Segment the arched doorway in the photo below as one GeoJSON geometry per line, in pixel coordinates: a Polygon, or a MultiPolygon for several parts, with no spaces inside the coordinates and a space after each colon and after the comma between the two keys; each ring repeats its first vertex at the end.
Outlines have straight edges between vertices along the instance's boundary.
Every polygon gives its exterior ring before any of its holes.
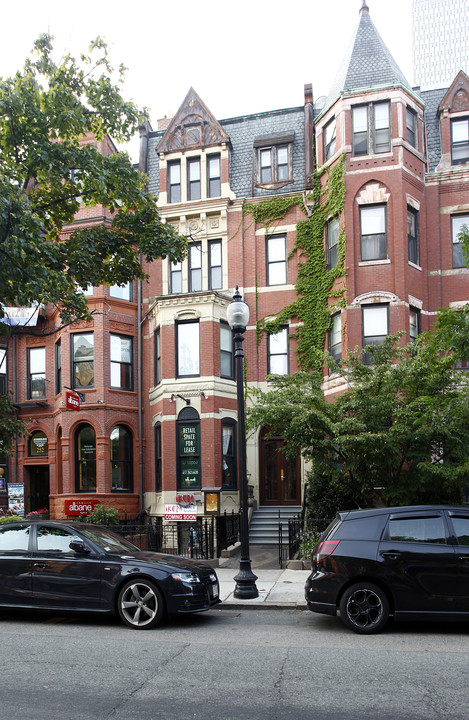
{"type": "Polygon", "coordinates": [[[284,452],[284,441],[282,437],[276,436],[268,436],[269,428],[262,428],[260,434],[260,505],[300,505],[301,492],[300,459],[299,453],[294,457],[287,457],[284,452]]]}

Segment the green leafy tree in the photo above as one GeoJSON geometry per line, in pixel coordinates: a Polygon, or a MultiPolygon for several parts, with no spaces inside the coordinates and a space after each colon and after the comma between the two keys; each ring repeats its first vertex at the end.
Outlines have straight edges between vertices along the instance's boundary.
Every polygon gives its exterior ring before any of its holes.
{"type": "Polygon", "coordinates": [[[175,260],[182,259],[186,243],[170,226],[161,222],[153,195],[146,189],[145,177],[135,170],[126,153],[100,154],[93,143],[82,144],[81,139],[93,136],[99,140],[109,136],[119,141],[128,140],[137,128],[142,116],[134,104],[123,99],[119,87],[112,83],[113,72],[105,43],[99,39],[92,44],[89,56],[82,56],[80,63],[68,54],[57,64],[53,61],[51,38],[44,34],[35,44],[36,59],[27,59],[23,70],[11,78],[0,80],[0,272],[1,298],[3,305],[29,305],[33,303],[52,303],[58,307],[65,323],[88,315],[86,300],[76,288],[102,284],[123,284],[135,277],[145,278],[140,261],[141,254],[147,261],[167,256],[175,260]],[[81,203],[88,207],[102,206],[114,213],[110,221],[82,229],[76,228],[64,235],[63,228],[72,224],[81,203]]]}
{"type": "MultiPolygon", "coordinates": [[[[169,225],[161,222],[154,197],[146,188],[146,178],[133,167],[126,152],[100,154],[93,141],[109,137],[119,142],[128,141],[145,117],[133,103],[123,99],[120,86],[125,71],[121,65],[116,83],[105,42],[98,38],[78,61],[69,55],[55,63],[50,35],[42,35],[35,43],[34,52],[15,76],[0,80],[0,333],[7,335],[16,331],[4,321],[8,306],[54,305],[63,324],[90,317],[86,300],[80,289],[89,285],[124,284],[134,278],[145,278],[141,258],[149,262],[161,256],[180,261],[186,252],[186,241],[169,225]],[[107,208],[106,220],[84,228],[72,224],[80,206],[107,208]]],[[[8,425],[2,408],[0,453],[8,449],[8,425]]]]}
{"type": "Polygon", "coordinates": [[[469,314],[458,315],[447,310],[434,332],[424,334],[414,343],[401,348],[398,336],[390,337],[378,348],[367,348],[372,358],[372,365],[363,364],[359,351],[349,354],[344,368],[335,367],[347,383],[348,390],[329,403],[322,393],[319,376],[309,373],[272,377],[272,391],[258,394],[257,403],[248,413],[249,426],[267,425],[284,437],[288,452],[295,453],[299,448],[312,465],[308,486],[308,504],[310,517],[331,517],[339,509],[362,507],[378,502],[396,505],[435,502],[460,502],[461,488],[469,474],[469,445],[466,440],[469,423],[469,380],[464,372],[455,372],[454,366],[465,346],[464,342],[453,343],[454,322],[469,340],[469,314]]]}

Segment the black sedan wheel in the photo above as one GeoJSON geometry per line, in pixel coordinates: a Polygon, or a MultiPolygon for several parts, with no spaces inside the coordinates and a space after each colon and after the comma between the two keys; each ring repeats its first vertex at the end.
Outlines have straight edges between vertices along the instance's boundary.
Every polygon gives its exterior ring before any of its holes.
{"type": "Polygon", "coordinates": [[[117,605],[119,614],[123,622],[130,627],[137,629],[150,629],[156,627],[161,621],[164,615],[164,601],[160,590],[151,581],[144,579],[139,579],[127,582],[120,591],[117,605]]]}
{"type": "Polygon", "coordinates": [[[366,582],[361,582],[353,585],[345,591],[340,602],[340,611],[341,619],[345,626],[360,634],[369,634],[376,633],[383,629],[387,622],[389,617],[389,603],[387,598],[382,589],[372,583],[366,582]]]}

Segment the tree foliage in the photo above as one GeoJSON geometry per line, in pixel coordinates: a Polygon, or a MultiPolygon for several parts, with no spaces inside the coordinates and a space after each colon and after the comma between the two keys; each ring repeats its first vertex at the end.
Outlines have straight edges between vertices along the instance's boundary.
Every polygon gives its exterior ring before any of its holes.
{"type": "Polygon", "coordinates": [[[465,372],[455,372],[455,361],[462,357],[469,342],[469,313],[448,310],[441,314],[435,331],[421,335],[415,343],[401,348],[398,336],[388,337],[382,346],[367,348],[373,364],[364,364],[358,351],[350,353],[343,368],[333,367],[347,383],[348,390],[331,402],[324,397],[319,377],[312,373],[298,373],[292,376],[272,376],[272,390],[266,393],[258,392],[257,404],[248,411],[249,427],[266,425],[284,437],[288,453],[296,453],[300,447],[305,458],[313,462],[308,485],[309,514],[315,517],[331,517],[337,510],[367,506],[378,501],[391,505],[437,502],[460,502],[462,488],[469,474],[469,446],[467,442],[467,429],[469,425],[469,380],[465,372]]]}
{"type": "Polygon", "coordinates": [[[137,128],[142,116],[136,106],[122,98],[119,86],[113,83],[114,71],[110,64],[106,44],[99,39],[92,43],[89,54],[77,61],[69,55],[54,63],[51,38],[43,34],[35,44],[35,53],[14,77],[0,80],[0,299],[4,306],[28,306],[35,303],[52,303],[59,309],[63,322],[70,322],[79,317],[88,317],[86,300],[78,289],[91,284],[124,284],[135,277],[144,278],[139,256],[143,255],[147,261],[167,256],[175,260],[181,259],[185,251],[185,242],[172,227],[161,222],[154,198],[145,187],[145,177],[136,171],[125,153],[101,155],[93,142],[83,143],[83,138],[102,140],[106,135],[120,141],[128,140],[137,128]],[[96,223],[86,228],[76,226],[68,230],[80,205],[108,208],[113,214],[106,222],[96,223]]]}
{"type": "MultiPolygon", "coordinates": [[[[170,225],[161,223],[154,196],[146,188],[146,178],[133,167],[126,153],[109,152],[102,155],[96,144],[107,136],[121,142],[131,138],[144,116],[134,104],[123,99],[119,85],[125,69],[120,66],[117,84],[113,81],[115,73],[110,63],[106,44],[99,38],[91,44],[88,55],[82,55],[79,61],[69,55],[55,63],[51,37],[43,34],[35,43],[34,52],[14,77],[0,79],[0,335],[10,335],[16,328],[5,322],[8,306],[35,306],[52,304],[58,311],[63,324],[90,317],[86,299],[81,289],[91,285],[123,285],[135,278],[145,278],[140,256],[149,262],[161,256],[180,261],[186,252],[186,242],[170,225]],[[85,227],[73,222],[81,204],[96,210],[88,214],[96,219],[85,227]]],[[[0,455],[9,451],[14,436],[21,428],[12,414],[11,398],[2,396],[0,410],[0,455]]]]}

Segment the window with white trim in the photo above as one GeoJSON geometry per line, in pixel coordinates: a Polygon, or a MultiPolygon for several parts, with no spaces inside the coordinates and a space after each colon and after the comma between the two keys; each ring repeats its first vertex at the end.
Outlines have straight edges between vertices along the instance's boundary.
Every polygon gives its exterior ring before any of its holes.
{"type": "MultiPolygon", "coordinates": [[[[362,306],[362,347],[365,351],[366,346],[378,346],[382,344],[389,333],[389,307],[387,304],[379,305],[372,304],[362,306]]],[[[368,365],[371,361],[371,357],[370,353],[363,352],[363,362],[368,365]]]]}
{"type": "Polygon", "coordinates": [[[266,240],[267,279],[267,285],[281,285],[287,283],[287,262],[286,239],[286,235],[270,236],[266,240]]]}
{"type": "Polygon", "coordinates": [[[233,335],[231,329],[227,323],[221,321],[220,326],[220,376],[230,379],[234,379],[234,363],[233,340],[233,335]]]}
{"type": "Polygon", "coordinates": [[[214,240],[208,242],[209,258],[209,289],[213,290],[222,288],[223,281],[222,280],[222,244],[221,240],[214,240]]]}
{"type": "Polygon", "coordinates": [[[110,334],[110,387],[125,390],[133,390],[133,342],[131,337],[127,337],[115,334],[110,334]]]}
{"type": "Polygon", "coordinates": [[[167,187],[168,203],[176,203],[181,202],[181,162],[178,160],[168,162],[167,169],[167,187]]]}
{"type": "Polygon", "coordinates": [[[451,156],[453,165],[469,163],[469,118],[451,119],[451,156]]]}
{"type": "Polygon", "coordinates": [[[211,198],[221,196],[221,161],[220,154],[207,155],[207,196],[211,198]]]}
{"type": "Polygon", "coordinates": [[[361,261],[367,261],[378,260],[387,258],[386,208],[385,204],[381,205],[366,205],[360,206],[360,257],[361,261]]]}
{"type": "Polygon", "coordinates": [[[176,377],[188,377],[200,375],[200,327],[198,321],[184,321],[176,323],[176,377]]]}
{"type": "Polygon", "coordinates": [[[39,347],[37,348],[28,348],[28,399],[46,398],[46,347],[39,347]]]}
{"type": "Polygon", "coordinates": [[[123,285],[116,284],[109,287],[109,295],[110,297],[124,300],[128,301],[132,301],[132,285],[129,281],[123,285]]]}
{"type": "Polygon", "coordinates": [[[200,157],[187,158],[187,198],[189,201],[198,200],[201,198],[201,168],[200,157]]]}
{"type": "Polygon", "coordinates": [[[170,260],[170,276],[169,280],[170,292],[172,294],[177,294],[182,292],[182,261],[177,261],[171,262],[170,260]]]}
{"type": "Polygon", "coordinates": [[[268,366],[267,370],[268,374],[285,375],[289,374],[289,356],[288,349],[289,338],[288,327],[285,327],[275,333],[270,334],[267,336],[268,348],[268,366]]]}
{"type": "Polygon", "coordinates": [[[189,243],[189,292],[197,292],[202,290],[202,248],[201,243],[189,243]]]}
{"type": "Polygon", "coordinates": [[[386,101],[384,102],[370,103],[366,105],[356,106],[352,108],[352,134],[353,156],[383,153],[391,150],[391,143],[390,103],[386,101]]]}

